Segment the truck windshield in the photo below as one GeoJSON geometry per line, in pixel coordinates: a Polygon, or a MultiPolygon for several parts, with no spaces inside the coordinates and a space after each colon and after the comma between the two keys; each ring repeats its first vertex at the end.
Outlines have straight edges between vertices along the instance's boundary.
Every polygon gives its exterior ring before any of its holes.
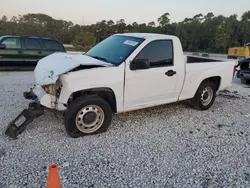
{"type": "Polygon", "coordinates": [[[117,35],[113,35],[104,40],[98,44],[88,51],[85,55],[91,56],[91,57],[105,61],[111,63],[115,65],[119,65],[120,64],[134,51],[144,40],[143,38],[132,37],[128,36],[117,35]]]}

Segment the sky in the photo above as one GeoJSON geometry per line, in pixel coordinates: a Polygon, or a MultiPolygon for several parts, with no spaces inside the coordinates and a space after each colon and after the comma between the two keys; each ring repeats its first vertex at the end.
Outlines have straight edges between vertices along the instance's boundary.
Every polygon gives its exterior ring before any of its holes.
{"type": "Polygon", "coordinates": [[[250,10],[250,0],[179,0],[173,1],[175,0],[0,0],[0,16],[6,15],[8,18],[29,13],[44,13],[56,19],[61,19],[71,21],[76,24],[83,24],[85,25],[95,23],[98,21],[107,20],[111,20],[116,21],[120,19],[124,19],[126,23],[131,23],[135,21],[139,23],[147,23],[153,21],[157,22],[158,17],[167,12],[170,14],[171,22],[176,22],[184,20],[187,17],[193,17],[195,14],[212,12],[216,15],[223,14],[221,15],[228,16],[232,14],[238,14],[240,19],[243,12],[250,10]]]}

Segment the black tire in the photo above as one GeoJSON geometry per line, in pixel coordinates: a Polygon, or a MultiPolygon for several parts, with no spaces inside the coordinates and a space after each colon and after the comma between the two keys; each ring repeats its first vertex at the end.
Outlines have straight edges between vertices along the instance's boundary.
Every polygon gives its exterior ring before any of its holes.
{"type": "Polygon", "coordinates": [[[65,113],[64,122],[67,134],[71,137],[76,138],[83,136],[92,135],[102,133],[106,131],[111,123],[112,119],[112,110],[109,104],[102,98],[98,96],[94,95],[88,95],[81,97],[77,98],[69,104],[69,105],[66,112],[65,113]],[[95,131],[90,133],[84,133],[80,131],[77,127],[76,122],[76,117],[79,111],[89,105],[94,105],[100,107],[104,113],[104,120],[100,127],[95,131]]]}
{"type": "Polygon", "coordinates": [[[249,80],[242,78],[241,77],[241,82],[244,84],[250,84],[250,80],[249,80]]]}
{"type": "Polygon", "coordinates": [[[241,83],[246,84],[247,84],[247,83],[246,79],[242,78],[239,79],[241,79],[241,83]]]}
{"type": "Polygon", "coordinates": [[[212,82],[208,80],[206,80],[202,82],[199,87],[195,95],[191,101],[192,106],[197,109],[200,110],[208,110],[213,104],[216,97],[216,84],[215,84],[212,82]],[[212,90],[212,94],[211,101],[207,104],[205,106],[202,102],[202,97],[203,91],[207,88],[211,88],[212,90]]]}

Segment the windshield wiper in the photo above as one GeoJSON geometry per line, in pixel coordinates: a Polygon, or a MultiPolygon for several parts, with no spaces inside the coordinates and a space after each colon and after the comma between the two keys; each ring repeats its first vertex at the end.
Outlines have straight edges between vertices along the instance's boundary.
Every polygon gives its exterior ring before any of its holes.
{"type": "Polygon", "coordinates": [[[113,65],[114,63],[110,61],[109,61],[105,58],[98,56],[94,56],[86,54],[83,54],[93,58],[104,61],[108,63],[113,65]]]}
{"type": "Polygon", "coordinates": [[[93,58],[104,61],[110,63],[107,59],[99,56],[90,56],[93,58]]]}

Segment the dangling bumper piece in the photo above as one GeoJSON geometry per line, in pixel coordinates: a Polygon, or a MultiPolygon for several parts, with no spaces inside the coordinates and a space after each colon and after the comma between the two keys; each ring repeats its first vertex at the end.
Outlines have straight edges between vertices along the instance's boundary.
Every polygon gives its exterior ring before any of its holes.
{"type": "Polygon", "coordinates": [[[44,114],[44,109],[40,104],[33,102],[29,104],[29,108],[28,109],[24,109],[14,120],[9,123],[5,132],[6,135],[13,139],[17,139],[17,136],[22,133],[29,124],[35,119],[39,117],[44,114]],[[17,121],[21,119],[21,118],[25,118],[25,119],[21,125],[19,126],[16,125],[17,121]]]}

